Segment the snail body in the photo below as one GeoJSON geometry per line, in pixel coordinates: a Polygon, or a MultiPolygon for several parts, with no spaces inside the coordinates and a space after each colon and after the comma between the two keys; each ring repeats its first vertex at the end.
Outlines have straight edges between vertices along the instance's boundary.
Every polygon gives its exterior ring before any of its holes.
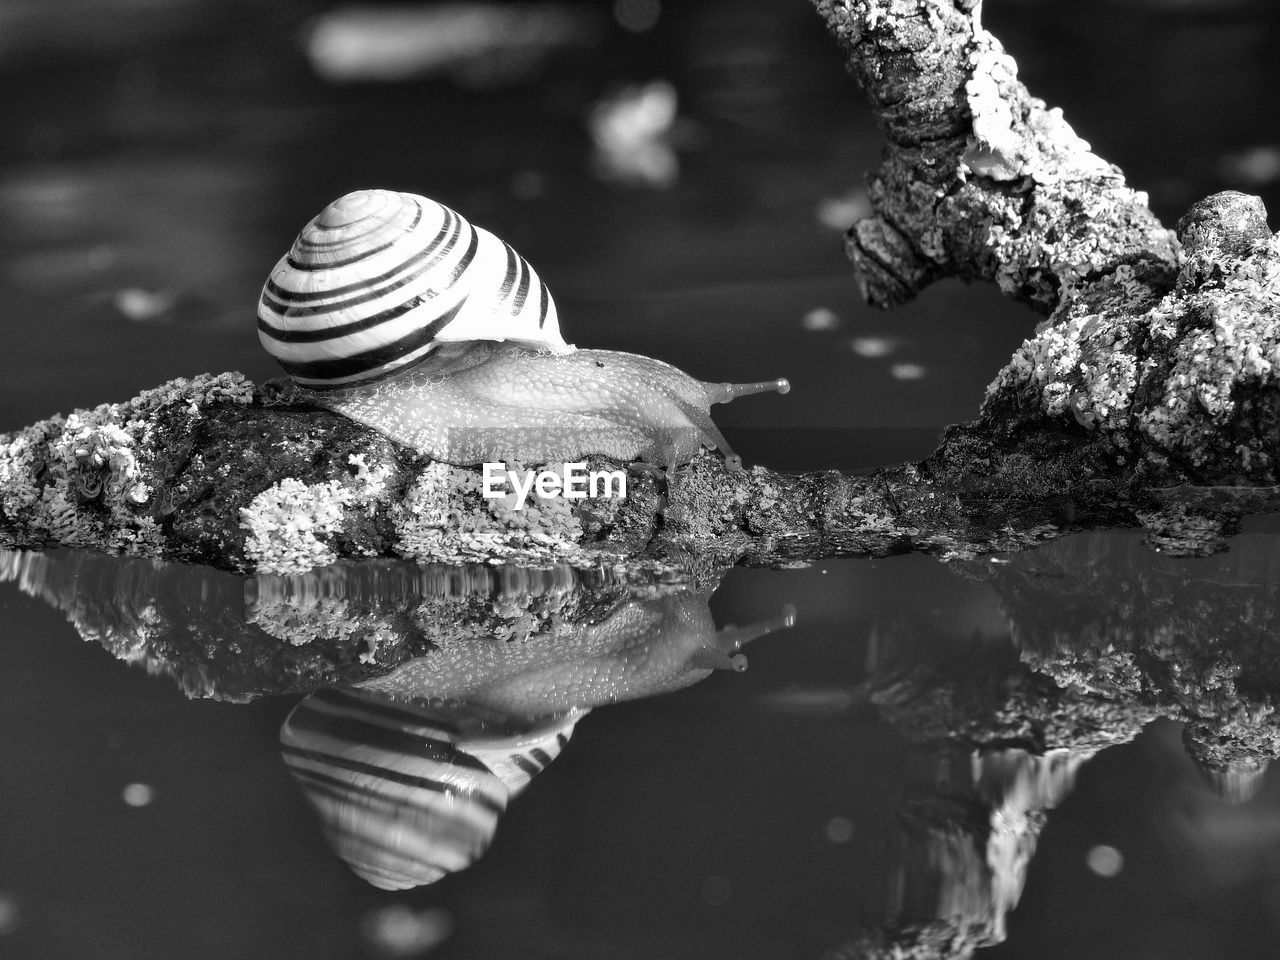
{"type": "Polygon", "coordinates": [[[591,453],[671,467],[691,460],[703,446],[721,450],[732,467],[739,463],[710,417],[709,407],[749,393],[789,390],[785,379],[748,384],[706,384],[661,361],[631,353],[578,349],[563,340],[551,293],[532,268],[509,245],[440,204],[421,196],[374,190],[344,195],[311,221],[273,271],[260,297],[258,328],[263,345],[293,379],[295,398],[338,412],[436,460],[462,465],[517,460],[529,463],[581,459],[591,453]]]}

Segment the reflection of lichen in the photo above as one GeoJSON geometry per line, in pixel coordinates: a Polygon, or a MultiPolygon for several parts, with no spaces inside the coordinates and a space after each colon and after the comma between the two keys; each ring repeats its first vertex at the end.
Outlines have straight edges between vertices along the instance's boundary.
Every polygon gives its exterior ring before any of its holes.
{"type": "MultiPolygon", "coordinates": [[[[303,585],[277,601],[271,588],[280,578],[253,580],[195,565],[108,556],[94,551],[0,552],[0,581],[14,580],[22,590],[63,611],[83,638],[97,642],[117,658],[141,666],[152,674],[171,676],[189,696],[243,701],[268,693],[307,692],[321,686],[366,679],[426,650],[426,642],[409,626],[403,612],[410,603],[397,597],[370,597],[367,590],[334,604],[329,584],[303,585]],[[322,602],[309,603],[307,598],[328,595],[322,602]]],[[[395,582],[400,567],[375,564],[368,577],[395,582]]],[[[364,564],[336,568],[335,580],[364,573],[364,564]]]]}
{"type": "Polygon", "coordinates": [[[397,630],[384,615],[372,614],[362,606],[355,607],[346,598],[323,596],[291,596],[287,602],[281,603],[259,600],[246,606],[246,622],[255,624],[268,634],[296,646],[317,643],[358,651],[357,657],[362,664],[376,664],[379,650],[396,646],[403,641],[403,630],[397,630]]]}
{"type": "Polygon", "coordinates": [[[1222,516],[1202,515],[1190,510],[1186,504],[1176,503],[1156,511],[1136,511],[1135,516],[1143,525],[1147,532],[1146,542],[1154,548],[1169,555],[1182,557],[1205,556],[1227,548],[1225,522],[1222,516]]]}
{"type": "Polygon", "coordinates": [[[992,584],[1001,597],[1023,663],[1070,694],[1127,711],[1186,721],[1195,732],[1197,758],[1213,766],[1280,755],[1280,683],[1280,659],[1271,640],[1280,621],[1274,540],[1268,537],[1238,537],[1229,551],[1194,561],[1172,559],[1145,547],[1137,534],[1111,532],[1063,539],[1032,553],[1011,556],[1001,565],[973,564],[968,571],[992,584]]]}
{"type": "Polygon", "coordinates": [[[570,635],[583,620],[581,609],[583,598],[579,593],[525,593],[521,594],[505,594],[495,598],[459,597],[432,598],[421,603],[413,614],[413,620],[424,636],[442,650],[456,645],[468,651],[476,644],[489,643],[504,644],[508,642],[524,643],[551,640],[570,635]],[[470,632],[459,631],[458,624],[470,624],[470,632]]]}

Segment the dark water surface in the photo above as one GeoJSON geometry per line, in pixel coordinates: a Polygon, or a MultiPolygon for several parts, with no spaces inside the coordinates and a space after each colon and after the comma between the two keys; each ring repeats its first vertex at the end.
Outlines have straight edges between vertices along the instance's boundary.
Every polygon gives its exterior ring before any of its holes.
{"type": "Polygon", "coordinates": [[[1238,536],[1230,552],[1196,562],[1159,557],[1132,534],[1078,535],[1027,554],[946,566],[926,557],[834,562],[795,571],[732,570],[721,584],[631,588],[601,574],[368,564],[252,581],[208,570],[78,553],[0,553],[5,623],[19,626],[3,647],[3,896],[6,957],[673,956],[866,956],[854,944],[915,944],[922,926],[953,945],[929,956],[962,957],[983,944],[994,957],[1266,957],[1279,932],[1280,790],[1266,768],[1280,734],[1272,718],[1280,689],[1275,532],[1238,536]]]}
{"type": "MultiPolygon", "coordinates": [[[[284,584],[61,553],[0,558],[0,958],[851,957],[927,939],[945,956],[1119,958],[1275,957],[1280,941],[1280,787],[1266,768],[1275,746],[1276,534],[1259,525],[1221,557],[1173,562],[1125,535],[1071,539],[1009,562],[943,565],[919,556],[782,571],[735,570],[698,590],[633,592],[603,581],[381,569],[284,584]],[[386,730],[417,709],[418,731],[443,724],[498,766],[543,768],[496,817],[505,779],[451,779],[467,820],[424,846],[417,799],[389,806],[333,769],[302,771],[299,755],[343,756],[384,786],[398,749],[386,730]],[[392,893],[363,880],[342,858],[342,836],[364,835],[363,850],[420,864],[484,845],[484,823],[497,827],[485,857],[432,883],[392,893]],[[716,670],[715,626],[777,621],[791,605],[796,624],[750,643],[748,671],[716,670]],[[309,691],[341,681],[365,691],[337,705],[309,691]],[[489,660],[465,659],[467,628],[489,660]]],[[[436,196],[518,247],[554,290],[569,341],[655,355],[709,380],[791,379],[791,395],[750,398],[716,413],[745,459],[783,469],[854,468],[926,455],[942,426],[974,415],[985,386],[1037,319],[988,288],[941,284],[891,316],[861,306],[840,250],[840,232],[864,206],[860,177],[878,161],[880,137],[821,25],[802,1],[418,6],[389,30],[373,4],[62,0],[0,7],[0,218],[0,431],[206,370],[278,374],[256,343],[252,308],[267,272],[308,217],[347,190],[378,185],[436,196]],[[627,85],[655,82],[638,104],[678,108],[671,126],[624,123],[627,85]],[[413,78],[357,79],[409,51],[420,59],[413,78]]],[[[1231,186],[1280,202],[1274,56],[1280,20],[1271,2],[987,2],[984,17],[1020,62],[1024,79],[1141,188],[1169,224],[1199,196],[1231,186]]]]}

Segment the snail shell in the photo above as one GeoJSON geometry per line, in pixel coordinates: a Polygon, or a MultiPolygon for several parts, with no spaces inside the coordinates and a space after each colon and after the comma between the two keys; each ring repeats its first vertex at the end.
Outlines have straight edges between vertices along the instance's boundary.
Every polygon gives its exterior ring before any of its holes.
{"type": "Polygon", "coordinates": [[[493,712],[393,700],[371,692],[324,690],[307,696],[291,712],[279,730],[283,759],[318,813],[331,846],[359,876],[380,889],[399,890],[430,883],[471,864],[487,850],[509,800],[557,756],[567,742],[583,710],[530,722],[494,723],[493,712]]]}
{"type": "Polygon", "coordinates": [[[289,252],[276,265],[263,288],[259,302],[258,327],[261,343],[298,384],[318,390],[369,383],[410,367],[442,343],[479,340],[510,341],[529,348],[563,354],[574,350],[561,337],[556,309],[549,290],[529,264],[511,246],[440,203],[419,195],[382,190],[353,191],[330,204],[301,230],[289,252]]]}

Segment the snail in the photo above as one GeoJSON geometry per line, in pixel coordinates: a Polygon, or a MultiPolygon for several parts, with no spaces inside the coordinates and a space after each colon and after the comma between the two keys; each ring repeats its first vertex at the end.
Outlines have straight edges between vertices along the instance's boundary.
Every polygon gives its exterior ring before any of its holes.
{"type": "Polygon", "coordinates": [[[599,620],[585,617],[564,633],[522,641],[495,641],[478,621],[469,642],[448,644],[408,661],[384,677],[342,689],[322,689],[301,700],[281,725],[282,758],[319,815],[328,842],[358,875],[380,889],[403,889],[431,883],[478,860],[488,849],[507,804],[564,750],[578,722],[597,705],[671,692],[702,680],[715,668],[741,671],[747,665],[738,648],[753,639],[794,623],[795,610],[741,627],[715,628],[703,593],[682,588],[668,595],[622,601],[599,620]]]}
{"type": "Polygon", "coordinates": [[[450,706],[394,702],[376,693],[330,689],[308,695],[290,713],[279,730],[283,760],[320,816],[329,843],[358,875],[380,889],[400,890],[431,883],[474,862],[488,849],[507,803],[562,751],[580,715],[579,710],[522,723],[462,704],[450,706]]]}
{"type": "Polygon", "coordinates": [[[343,414],[435,460],[452,463],[577,461],[592,453],[671,468],[691,461],[702,447],[720,450],[732,470],[741,464],[710,417],[709,407],[750,393],[790,390],[786,379],[744,384],[704,383],[659,360],[630,353],[575,348],[562,338],[556,307],[546,284],[511,246],[442,204],[415,194],[366,189],[342,196],[307,224],[267,279],[259,299],[258,328],[261,344],[289,375],[288,397],[343,414]]]}

